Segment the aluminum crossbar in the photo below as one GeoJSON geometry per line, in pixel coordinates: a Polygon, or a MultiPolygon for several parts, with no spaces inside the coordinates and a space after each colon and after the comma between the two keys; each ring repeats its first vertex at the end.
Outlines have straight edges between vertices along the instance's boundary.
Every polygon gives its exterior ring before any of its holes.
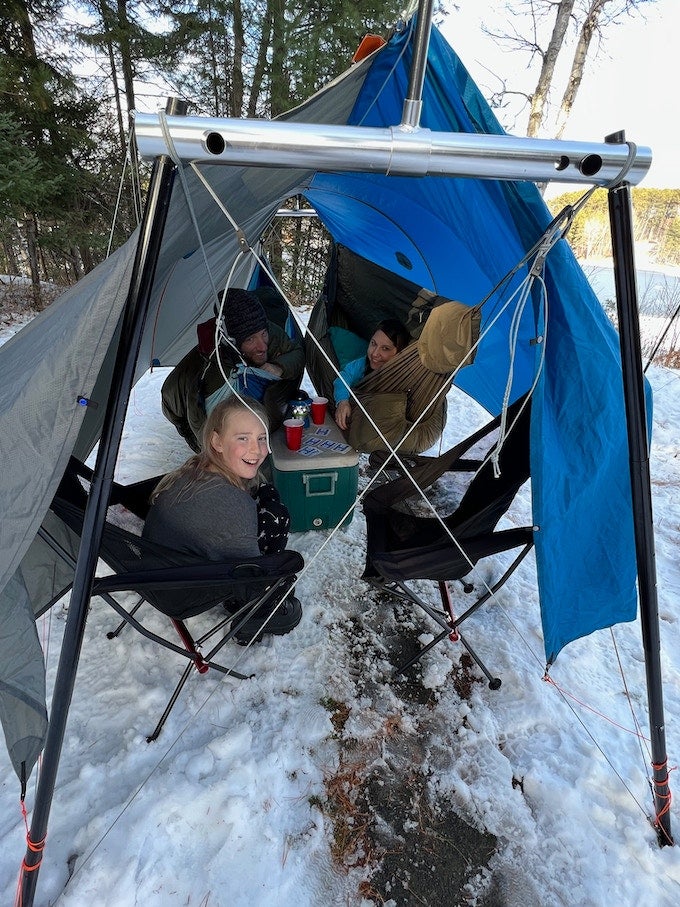
{"type": "Polygon", "coordinates": [[[170,116],[135,112],[134,119],[136,142],[142,156],[150,159],[166,154],[184,161],[259,167],[284,167],[331,171],[373,172],[393,175],[473,177],[491,179],[611,185],[623,178],[631,185],[639,183],[648,171],[652,160],[651,149],[627,144],[592,143],[495,135],[435,132],[428,129],[399,126],[384,128],[345,126],[244,119],[170,116]]]}

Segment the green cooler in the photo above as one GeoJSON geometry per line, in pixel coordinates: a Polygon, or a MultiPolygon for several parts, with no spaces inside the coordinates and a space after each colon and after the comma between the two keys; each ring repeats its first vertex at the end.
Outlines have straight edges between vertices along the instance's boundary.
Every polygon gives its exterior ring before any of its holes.
{"type": "MultiPolygon", "coordinates": [[[[333,419],[327,414],[324,426],[311,424],[304,431],[300,451],[291,451],[286,447],[284,428],[280,429],[271,436],[272,481],[291,514],[291,532],[335,528],[356,499],[358,484],[358,452],[348,445],[333,419]]],[[[353,510],[343,524],[347,525],[352,520],[353,510]]]]}

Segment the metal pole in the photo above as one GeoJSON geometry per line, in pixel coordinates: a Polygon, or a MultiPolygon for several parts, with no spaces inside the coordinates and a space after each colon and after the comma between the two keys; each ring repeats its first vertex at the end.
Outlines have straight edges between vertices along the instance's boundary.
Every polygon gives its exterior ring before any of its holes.
{"type": "Polygon", "coordinates": [[[652,156],[649,147],[638,146],[631,164],[628,145],[528,138],[505,135],[438,132],[423,128],[409,129],[398,126],[382,128],[296,122],[206,117],[167,117],[164,123],[158,114],[135,113],[135,135],[140,154],[149,160],[168,152],[168,135],[177,157],[184,161],[257,167],[269,167],[416,176],[453,176],[509,180],[552,181],[609,186],[625,171],[628,183],[635,185],[642,180],[651,165],[652,156]]]}
{"type": "MultiPolygon", "coordinates": [[[[154,166],[128,295],[124,311],[122,328],[92,483],[84,517],[83,531],[53,694],[48,730],[25,857],[20,880],[22,907],[32,907],[64,736],[85,629],[89,600],[125,417],[144,326],[176,168],[168,157],[158,158],[154,166]]],[[[168,113],[180,114],[186,110],[186,103],[172,99],[167,104],[168,113]]]]}
{"type": "Polygon", "coordinates": [[[422,106],[422,97],[432,25],[432,19],[434,0],[420,0],[418,8],[416,32],[413,44],[413,54],[407,96],[404,101],[401,125],[407,128],[419,128],[422,106]]]}
{"type": "MultiPolygon", "coordinates": [[[[630,185],[625,182],[610,189],[608,195],[622,364],[623,386],[628,438],[634,528],[642,634],[645,659],[651,742],[656,831],[660,845],[673,844],[670,823],[670,804],[660,659],[660,644],[649,454],[634,253],[630,185]]],[[[625,141],[625,133],[619,132],[606,137],[605,142],[621,143],[625,141]]]]}

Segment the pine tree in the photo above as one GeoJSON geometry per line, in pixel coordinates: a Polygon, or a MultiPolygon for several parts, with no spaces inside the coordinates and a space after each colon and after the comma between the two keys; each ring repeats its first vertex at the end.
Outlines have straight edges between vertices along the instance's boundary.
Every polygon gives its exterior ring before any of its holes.
{"type": "Polygon", "coordinates": [[[0,161],[0,180],[4,247],[11,243],[17,261],[27,263],[36,307],[42,307],[41,278],[70,282],[101,257],[91,219],[102,220],[93,193],[97,178],[90,168],[96,154],[97,144],[92,135],[92,123],[98,115],[98,105],[93,98],[81,92],[57,50],[62,36],[56,28],[62,6],[61,0],[13,0],[3,6],[0,16],[0,132],[6,152],[0,161]]]}
{"type": "Polygon", "coordinates": [[[200,0],[194,2],[169,0],[162,10],[174,23],[166,45],[176,64],[175,74],[170,77],[184,96],[194,104],[197,111],[207,115],[238,117],[247,116],[275,116],[300,103],[316,90],[346,69],[361,38],[368,31],[385,32],[396,20],[401,5],[387,0],[371,0],[358,4],[353,0],[200,0]]]}

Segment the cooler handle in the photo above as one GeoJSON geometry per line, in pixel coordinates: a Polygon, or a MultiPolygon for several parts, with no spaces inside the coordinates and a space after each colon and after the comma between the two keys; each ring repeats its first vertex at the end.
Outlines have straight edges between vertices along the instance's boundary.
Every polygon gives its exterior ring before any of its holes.
{"type": "Polygon", "coordinates": [[[302,478],[305,486],[305,493],[306,497],[331,496],[335,495],[335,489],[338,477],[338,472],[319,473],[311,474],[303,474],[302,478]],[[323,479],[330,479],[330,490],[316,491],[311,490],[311,483],[323,479]]]}

